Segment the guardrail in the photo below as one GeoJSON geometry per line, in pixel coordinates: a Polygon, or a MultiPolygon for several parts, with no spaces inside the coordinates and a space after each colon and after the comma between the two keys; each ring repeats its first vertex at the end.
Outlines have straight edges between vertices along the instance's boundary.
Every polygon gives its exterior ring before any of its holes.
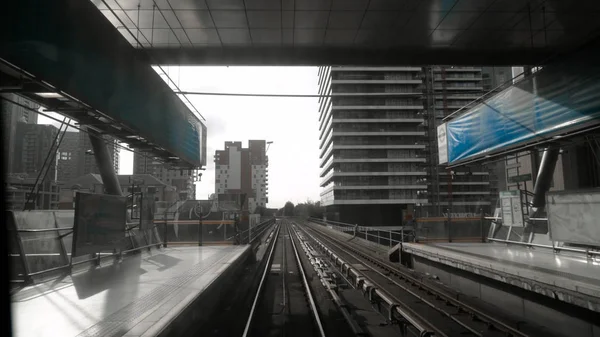
{"type": "Polygon", "coordinates": [[[12,284],[27,285],[33,283],[33,277],[40,277],[57,272],[67,272],[75,266],[91,262],[98,266],[103,259],[114,257],[119,260],[125,255],[146,249],[165,247],[169,244],[201,245],[210,244],[246,244],[254,242],[274,223],[274,219],[268,219],[259,224],[238,233],[234,228],[234,222],[230,220],[206,220],[202,221],[188,220],[179,221],[171,220],[155,220],[151,229],[140,230],[137,224],[127,224],[124,239],[126,243],[122,243],[120,248],[115,247],[114,251],[74,257],[71,254],[73,235],[73,226],[62,227],[71,220],[72,224],[72,217],[58,220],[56,215],[50,211],[43,215],[51,222],[39,222],[53,228],[17,228],[16,220],[10,220],[8,225],[9,243],[8,258],[17,259],[12,265],[9,279],[12,284]],[[175,226],[180,226],[181,231],[179,236],[175,235],[175,226]],[[221,226],[219,230],[214,229],[221,226]]]}
{"type": "Polygon", "coordinates": [[[383,229],[379,227],[372,227],[355,225],[346,223],[328,220],[327,221],[315,218],[309,218],[308,220],[315,223],[326,226],[335,230],[346,233],[351,233],[355,236],[382,245],[392,247],[401,242],[414,242],[414,228],[405,226],[393,227],[396,228],[392,230],[388,229],[383,229]]]}
{"type": "MultiPolygon", "coordinates": [[[[542,244],[533,242],[535,238],[534,230],[530,227],[528,235],[525,235],[524,226],[502,226],[502,217],[491,217],[487,216],[483,218],[491,223],[491,229],[486,240],[492,242],[502,243],[509,245],[524,246],[530,248],[541,248],[551,250],[556,254],[560,253],[562,251],[584,254],[589,257],[596,256],[600,256],[600,251],[594,250],[589,247],[582,249],[564,246],[562,242],[558,242],[550,238],[549,234],[543,234],[551,244],[542,244]],[[500,231],[503,227],[507,228],[506,233],[505,239],[494,237],[503,233],[500,231]],[[510,236],[517,236],[522,241],[512,240],[510,236]],[[517,234],[515,229],[522,229],[523,231],[522,235],[517,234]]],[[[525,223],[538,222],[548,222],[548,218],[531,218],[525,219],[525,223]]]]}
{"type": "MultiPolygon", "coordinates": [[[[141,245],[128,233],[134,228],[126,228],[127,235],[122,240],[130,239],[133,248],[117,251],[116,249],[111,253],[102,253],[92,254],[86,258],[85,256],[73,257],[69,251],[70,246],[65,243],[65,239],[73,239],[67,237],[73,235],[73,227],[58,227],[56,228],[46,228],[36,229],[28,228],[24,229],[8,228],[10,239],[16,240],[10,248],[9,257],[18,257],[21,261],[22,272],[12,276],[16,276],[16,279],[10,279],[10,283],[16,283],[26,285],[33,283],[33,278],[56,272],[71,270],[75,266],[92,262],[96,265],[100,265],[102,260],[111,257],[113,257],[119,260],[125,255],[145,249],[149,249],[153,247],[159,247],[164,244],[157,236],[155,242],[149,243],[147,233],[142,233],[147,245],[141,245]],[[29,242],[46,241],[50,240],[50,245],[54,244],[60,251],[52,253],[49,252],[31,253],[26,251],[21,233],[56,233],[56,236],[29,237],[25,239],[29,242]],[[38,265],[35,265],[41,270],[31,271],[30,259],[37,259],[38,265]],[[59,261],[53,260],[56,258],[62,262],[62,265],[54,266],[59,261]],[[48,264],[53,267],[42,267],[48,264]],[[61,235],[61,231],[69,231],[61,235]],[[13,252],[16,248],[17,252],[13,252]]],[[[154,228],[149,231],[154,232],[154,228]]]]}
{"type": "Polygon", "coordinates": [[[484,223],[483,212],[482,217],[476,218],[453,218],[449,217],[419,218],[414,222],[414,226],[385,226],[381,227],[373,226],[365,226],[315,218],[309,218],[310,221],[327,226],[335,230],[347,233],[351,233],[355,236],[372,242],[391,247],[401,242],[418,242],[422,243],[433,242],[485,242],[486,236],[486,232],[488,232],[489,224],[484,223]]]}

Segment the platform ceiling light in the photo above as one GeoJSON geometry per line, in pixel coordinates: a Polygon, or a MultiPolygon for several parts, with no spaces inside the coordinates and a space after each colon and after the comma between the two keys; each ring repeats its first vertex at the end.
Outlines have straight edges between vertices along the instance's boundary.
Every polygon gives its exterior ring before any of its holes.
{"type": "Polygon", "coordinates": [[[44,98],[63,98],[63,96],[58,93],[48,92],[43,92],[39,93],[34,93],[37,95],[44,98]]]}

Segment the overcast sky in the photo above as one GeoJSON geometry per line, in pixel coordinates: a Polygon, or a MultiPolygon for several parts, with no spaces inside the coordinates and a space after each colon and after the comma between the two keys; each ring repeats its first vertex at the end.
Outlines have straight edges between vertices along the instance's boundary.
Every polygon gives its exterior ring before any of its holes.
{"type": "MultiPolygon", "coordinates": [[[[249,139],[263,139],[273,142],[267,153],[269,160],[269,200],[268,207],[282,207],[287,200],[297,203],[308,200],[319,201],[318,107],[316,98],[276,98],[254,97],[204,96],[188,95],[190,100],[205,118],[208,133],[207,156],[208,165],[203,174],[201,182],[197,184],[197,199],[204,199],[214,192],[214,182],[215,176],[213,159],[215,150],[222,149],[225,141],[242,141],[245,148],[249,139]]],[[[182,91],[190,91],[240,93],[317,94],[318,88],[317,68],[311,67],[162,67],[182,91]]],[[[131,152],[120,150],[120,174],[132,174],[133,155],[131,152]]],[[[39,123],[46,124],[52,121],[39,115],[39,123]]]]}

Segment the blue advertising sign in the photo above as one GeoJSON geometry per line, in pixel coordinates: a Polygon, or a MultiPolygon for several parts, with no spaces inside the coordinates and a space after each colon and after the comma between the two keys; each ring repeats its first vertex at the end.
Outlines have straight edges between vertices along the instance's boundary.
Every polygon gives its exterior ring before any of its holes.
{"type": "MultiPolygon", "coordinates": [[[[199,119],[179,98],[151,67],[150,60],[139,59],[134,48],[104,16],[91,1],[71,0],[42,1],[38,0],[21,0],[15,2],[9,13],[0,20],[0,28],[4,33],[0,46],[0,58],[27,72],[99,111],[104,115],[125,126],[129,131],[166,150],[175,157],[195,167],[206,165],[206,127],[199,119]]],[[[77,115],[71,116],[77,120],[77,115]]]]}
{"type": "Polygon", "coordinates": [[[448,163],[454,163],[495,153],[549,138],[558,134],[577,130],[600,123],[600,67],[596,64],[591,64],[581,54],[579,58],[570,59],[562,63],[549,65],[535,75],[512,86],[470,109],[464,114],[445,124],[448,152],[448,163]]]}

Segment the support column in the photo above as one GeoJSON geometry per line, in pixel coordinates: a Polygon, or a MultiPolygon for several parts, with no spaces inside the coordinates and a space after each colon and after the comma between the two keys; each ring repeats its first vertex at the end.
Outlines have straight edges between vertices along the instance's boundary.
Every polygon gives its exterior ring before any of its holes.
{"type": "Polygon", "coordinates": [[[105,189],[108,194],[121,196],[122,192],[116,172],[115,173],[113,162],[104,139],[100,134],[91,129],[87,129],[95,159],[99,169],[105,189]]]}
{"type": "Polygon", "coordinates": [[[534,187],[534,194],[531,206],[535,214],[544,209],[546,202],[546,194],[550,188],[552,181],[556,165],[560,152],[560,147],[551,144],[544,152],[539,167],[538,173],[534,187]]]}

